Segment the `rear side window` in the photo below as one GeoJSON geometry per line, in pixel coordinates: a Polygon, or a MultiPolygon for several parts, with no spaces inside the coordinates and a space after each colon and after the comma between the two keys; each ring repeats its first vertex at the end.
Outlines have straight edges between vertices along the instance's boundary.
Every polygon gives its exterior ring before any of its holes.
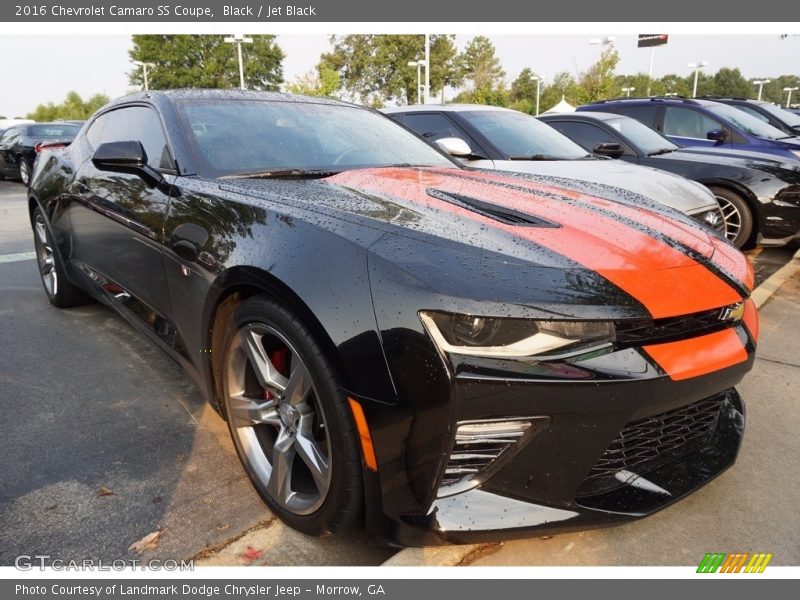
{"type": "Polygon", "coordinates": [[[654,129],[658,129],[658,120],[659,106],[630,106],[620,105],[615,112],[633,118],[654,129]]]}
{"type": "Polygon", "coordinates": [[[402,124],[431,141],[448,137],[454,137],[466,140],[466,136],[445,116],[438,114],[406,114],[402,124]]]}
{"type": "Polygon", "coordinates": [[[114,110],[104,114],[94,121],[87,132],[87,139],[90,145],[95,149],[102,143],[125,141],[140,141],[146,153],[148,165],[157,169],[173,169],[174,165],[169,152],[166,139],[157,114],[153,109],[142,106],[132,106],[114,110]]]}

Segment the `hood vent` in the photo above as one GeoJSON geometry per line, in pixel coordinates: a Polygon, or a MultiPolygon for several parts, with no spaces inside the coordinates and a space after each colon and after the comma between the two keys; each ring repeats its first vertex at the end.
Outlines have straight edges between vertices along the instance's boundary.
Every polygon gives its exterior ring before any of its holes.
{"type": "Polygon", "coordinates": [[[560,227],[560,225],[525,213],[474,198],[450,192],[446,192],[429,187],[426,192],[429,196],[469,210],[505,224],[520,226],[546,227],[555,228],[560,227]]]}

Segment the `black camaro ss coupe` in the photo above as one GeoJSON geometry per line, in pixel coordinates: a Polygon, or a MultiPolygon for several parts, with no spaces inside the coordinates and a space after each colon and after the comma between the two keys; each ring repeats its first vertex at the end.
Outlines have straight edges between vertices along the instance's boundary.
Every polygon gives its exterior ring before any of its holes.
{"type": "Polygon", "coordinates": [[[293,527],[315,535],[363,523],[378,536],[405,544],[464,542],[610,524],[648,515],[695,490],[733,464],[743,435],[744,408],[734,386],[752,366],[759,322],[750,295],[754,275],[746,259],[729,243],[691,219],[630,192],[586,190],[539,178],[463,169],[420,138],[375,111],[335,101],[277,94],[198,90],[134,94],[110,103],[88,120],[71,146],[39,156],[28,193],[39,269],[51,304],[64,308],[93,298],[107,303],[184,367],[227,422],[236,448],[251,481],[272,510],[293,527]]]}

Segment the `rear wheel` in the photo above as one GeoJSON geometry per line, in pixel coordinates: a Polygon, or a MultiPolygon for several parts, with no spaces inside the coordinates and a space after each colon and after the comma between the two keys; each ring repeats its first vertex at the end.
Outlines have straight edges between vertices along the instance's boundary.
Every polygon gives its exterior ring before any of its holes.
{"type": "Polygon", "coordinates": [[[738,248],[742,248],[749,240],[753,231],[753,214],[747,202],[741,195],[726,188],[716,187],[710,187],[720,206],[725,222],[727,239],[738,248]]]}
{"type": "Polygon", "coordinates": [[[33,215],[33,225],[34,243],[37,262],[42,282],[48,298],[51,304],[60,308],[65,308],[84,303],[89,299],[84,292],[70,283],[66,278],[62,264],[44,219],[41,209],[36,208],[33,215]]]}
{"type": "Polygon", "coordinates": [[[19,174],[20,180],[25,186],[29,185],[32,168],[28,161],[23,157],[20,156],[18,164],[19,164],[19,174]]]}
{"type": "Polygon", "coordinates": [[[223,401],[231,435],[242,463],[256,489],[275,514],[294,528],[311,535],[340,531],[352,525],[360,517],[362,500],[361,462],[352,420],[334,368],[301,320],[289,310],[265,296],[256,296],[245,301],[235,311],[232,325],[225,334],[222,382],[223,401]]]}

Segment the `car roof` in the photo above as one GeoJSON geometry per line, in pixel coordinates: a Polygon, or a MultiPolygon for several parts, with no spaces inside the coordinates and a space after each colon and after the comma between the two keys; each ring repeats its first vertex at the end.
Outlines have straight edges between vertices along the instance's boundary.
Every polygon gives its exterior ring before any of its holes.
{"type": "Polygon", "coordinates": [[[772,103],[761,100],[739,97],[713,96],[704,96],[701,98],[708,100],[724,103],[729,102],[740,102],[750,104],[761,105],[772,104],[772,103]]]}
{"type": "Polygon", "coordinates": [[[656,96],[658,97],[622,98],[615,98],[591,102],[583,106],[594,106],[606,104],[634,104],[638,105],[651,103],[674,104],[679,104],[701,106],[705,107],[719,104],[711,100],[700,98],[689,98],[677,96],[678,97],[668,96],[670,97],[656,96]]]}
{"type": "Polygon", "coordinates": [[[404,106],[383,108],[381,111],[387,114],[436,111],[457,113],[458,112],[491,111],[518,112],[514,110],[496,106],[483,105],[477,104],[417,104],[404,106]]]}
{"type": "Polygon", "coordinates": [[[188,89],[178,89],[151,91],[140,91],[117,98],[110,102],[107,107],[139,101],[148,101],[203,100],[225,99],[244,100],[259,100],[295,103],[307,103],[365,107],[325,97],[307,96],[277,92],[231,89],[188,89]]]}
{"type": "Polygon", "coordinates": [[[595,111],[579,111],[581,112],[561,113],[557,113],[545,115],[540,115],[540,119],[544,121],[565,119],[564,120],[570,119],[600,121],[608,121],[618,119],[630,119],[630,117],[618,114],[595,111]]]}

